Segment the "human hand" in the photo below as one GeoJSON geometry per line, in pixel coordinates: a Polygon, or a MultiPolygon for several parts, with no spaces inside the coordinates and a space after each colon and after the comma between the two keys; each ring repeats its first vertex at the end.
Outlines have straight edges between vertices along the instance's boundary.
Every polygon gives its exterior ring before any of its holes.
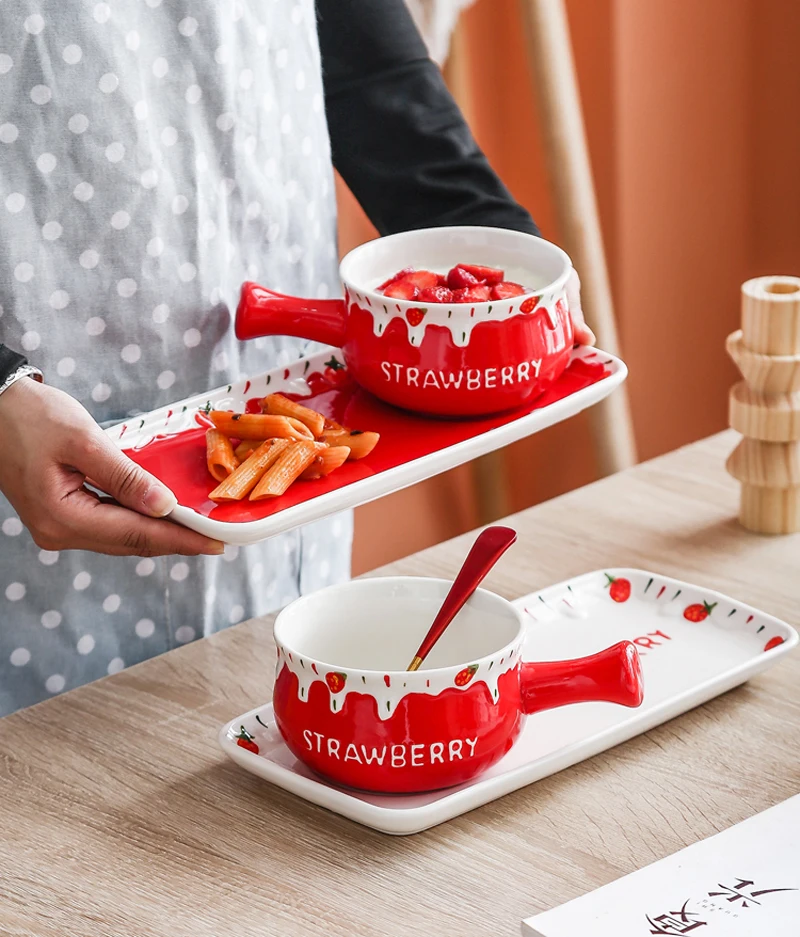
{"type": "Polygon", "coordinates": [[[575,342],[581,345],[595,345],[596,337],[585,321],[581,303],[580,280],[576,271],[573,267],[566,285],[567,299],[570,313],[573,323],[575,342]]]}
{"type": "Polygon", "coordinates": [[[177,504],[174,494],[115,447],[85,409],[72,396],[24,377],[0,395],[0,490],[6,496],[40,548],[53,551],[76,549],[114,555],[214,555],[223,553],[223,544],[163,519],[177,504]],[[102,499],[85,487],[87,480],[115,499],[102,499]]]}

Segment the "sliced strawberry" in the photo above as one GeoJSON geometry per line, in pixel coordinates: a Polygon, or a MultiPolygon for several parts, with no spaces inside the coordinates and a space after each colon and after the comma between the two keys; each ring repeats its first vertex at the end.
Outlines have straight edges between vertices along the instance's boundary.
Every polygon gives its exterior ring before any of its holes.
{"type": "Polygon", "coordinates": [[[458,267],[468,272],[478,280],[486,283],[492,285],[500,283],[504,278],[504,271],[500,269],[482,266],[465,264],[458,264],[458,267]]]}
{"type": "Polygon", "coordinates": [[[436,285],[443,286],[447,286],[447,278],[445,275],[439,274],[437,276],[438,280],[438,284],[436,285]]]}
{"type": "Polygon", "coordinates": [[[419,301],[431,303],[451,303],[453,300],[453,294],[451,290],[446,287],[440,286],[434,286],[421,289],[418,296],[419,301]]]}
{"type": "Polygon", "coordinates": [[[521,285],[510,281],[503,281],[492,286],[491,297],[494,300],[501,300],[510,298],[516,296],[523,295],[526,291],[521,285]]]}
{"type": "Polygon", "coordinates": [[[379,292],[384,290],[391,284],[414,272],[414,267],[409,267],[399,271],[389,278],[377,288],[379,292]]]}
{"type": "Polygon", "coordinates": [[[451,269],[447,275],[447,284],[452,290],[465,289],[478,285],[479,281],[473,274],[461,267],[457,266],[451,269]]]}
{"type": "Polygon", "coordinates": [[[462,303],[468,301],[464,298],[468,290],[465,289],[452,290],[452,303],[462,303]]]}
{"type": "Polygon", "coordinates": [[[417,297],[419,291],[416,285],[405,280],[397,280],[386,287],[383,291],[385,296],[396,299],[413,300],[417,297]]]}
{"type": "Polygon", "coordinates": [[[439,285],[439,275],[431,271],[425,270],[420,270],[405,274],[402,279],[402,282],[413,284],[421,290],[430,287],[435,287],[439,285]]]}
{"type": "Polygon", "coordinates": [[[465,290],[462,302],[477,303],[489,301],[491,298],[491,289],[488,285],[482,284],[465,290]]]}

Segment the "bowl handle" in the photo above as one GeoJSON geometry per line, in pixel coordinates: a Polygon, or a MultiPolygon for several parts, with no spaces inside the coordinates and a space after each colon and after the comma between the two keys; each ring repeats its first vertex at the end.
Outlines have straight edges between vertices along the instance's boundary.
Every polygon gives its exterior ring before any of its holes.
{"type": "Polygon", "coordinates": [[[523,663],[521,671],[521,694],[522,712],[529,714],[579,702],[604,701],[637,708],[643,700],[643,682],[640,658],[634,645],[628,641],[622,641],[596,654],[582,658],[564,661],[523,663]]]}
{"type": "Polygon", "coordinates": [[[241,294],[235,317],[235,335],[241,340],[274,335],[292,336],[339,347],[345,342],[346,306],[343,300],[328,300],[293,297],[273,291],[252,282],[245,282],[242,287],[241,294]]]}

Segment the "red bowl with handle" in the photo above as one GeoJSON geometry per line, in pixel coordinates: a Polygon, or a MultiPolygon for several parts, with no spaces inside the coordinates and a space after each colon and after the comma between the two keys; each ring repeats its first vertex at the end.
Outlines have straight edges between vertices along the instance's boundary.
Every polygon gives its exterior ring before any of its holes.
{"type": "Polygon", "coordinates": [[[348,253],[339,266],[345,299],[328,300],[290,297],[250,282],[243,285],[235,323],[237,337],[245,340],[267,335],[290,335],[341,347],[349,371],[360,385],[388,403],[413,411],[442,416],[478,416],[521,407],[545,391],[564,371],[574,342],[566,292],[572,262],[561,249],[543,239],[520,232],[484,227],[445,227],[406,232],[373,240],[348,253]],[[400,269],[411,267],[443,273],[458,263],[502,267],[507,278],[531,289],[526,295],[492,302],[437,304],[387,298],[376,289],[400,269]]]}
{"type": "Polygon", "coordinates": [[[527,716],[550,708],[588,701],[601,701],[634,707],[644,698],[640,661],[634,645],[625,641],[583,659],[552,662],[523,661],[524,626],[518,610],[505,599],[479,588],[415,673],[403,670],[425,634],[452,583],[436,579],[392,577],[351,581],[301,598],[279,613],[274,630],[278,656],[273,702],[276,723],[291,752],[315,772],[340,785],[381,793],[420,792],[458,785],[485,771],[513,747],[527,716]]]}

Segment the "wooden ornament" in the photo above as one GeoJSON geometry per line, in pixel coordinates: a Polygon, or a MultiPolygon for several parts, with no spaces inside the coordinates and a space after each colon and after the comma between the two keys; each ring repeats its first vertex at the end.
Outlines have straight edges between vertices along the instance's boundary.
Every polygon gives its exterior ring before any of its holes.
{"type": "Polygon", "coordinates": [[[740,523],[747,529],[764,534],[782,534],[800,531],[800,278],[772,276],[749,280],[742,285],[742,329],[729,335],[725,347],[745,378],[731,389],[729,401],[729,424],[744,437],[727,461],[727,471],[741,483],[740,523]]]}

